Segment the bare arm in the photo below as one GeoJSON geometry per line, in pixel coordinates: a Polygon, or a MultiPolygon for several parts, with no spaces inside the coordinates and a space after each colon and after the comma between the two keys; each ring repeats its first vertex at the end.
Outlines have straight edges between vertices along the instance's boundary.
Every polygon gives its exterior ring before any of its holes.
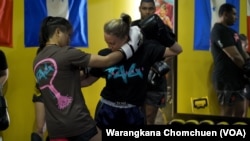
{"type": "Polygon", "coordinates": [[[165,61],[172,59],[173,57],[178,55],[183,52],[182,47],[176,42],[172,45],[174,46],[168,47],[166,49],[164,55],[165,61]]]}
{"type": "Polygon", "coordinates": [[[170,47],[170,51],[171,50],[177,54],[175,55],[177,55],[183,51],[181,45],[177,42],[176,42],[170,47]]]}
{"type": "Polygon", "coordinates": [[[97,68],[101,68],[108,67],[117,63],[123,59],[124,57],[124,55],[119,51],[115,51],[106,56],[95,55],[91,55],[90,60],[88,66],[90,67],[97,68]]]}
{"type": "Polygon", "coordinates": [[[250,58],[249,54],[244,50],[243,55],[243,56],[245,60],[250,58]]]}
{"type": "Polygon", "coordinates": [[[235,46],[231,46],[229,47],[223,48],[223,50],[227,55],[239,68],[243,68],[244,63],[245,63],[244,59],[235,46]]]}

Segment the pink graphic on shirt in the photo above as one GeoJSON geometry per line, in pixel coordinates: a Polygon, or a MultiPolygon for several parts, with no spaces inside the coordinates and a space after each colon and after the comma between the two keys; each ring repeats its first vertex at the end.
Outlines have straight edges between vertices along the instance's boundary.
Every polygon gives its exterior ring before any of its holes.
{"type": "Polygon", "coordinates": [[[50,58],[42,60],[36,64],[34,70],[37,81],[44,80],[40,83],[39,83],[41,91],[42,89],[48,88],[55,96],[57,100],[57,104],[59,109],[64,109],[72,103],[72,97],[60,95],[62,94],[54,87],[53,82],[57,73],[57,65],[54,59],[50,58]],[[52,77],[50,78],[49,74],[52,74],[52,77]],[[40,84],[43,83],[44,81],[44,84],[40,84]]]}

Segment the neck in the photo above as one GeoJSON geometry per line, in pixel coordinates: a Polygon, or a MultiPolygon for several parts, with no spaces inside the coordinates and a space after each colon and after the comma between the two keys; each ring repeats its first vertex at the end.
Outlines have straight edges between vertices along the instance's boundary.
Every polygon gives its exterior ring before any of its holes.
{"type": "Polygon", "coordinates": [[[48,43],[47,42],[46,46],[59,46],[56,44],[50,43],[52,44],[48,43]]]}

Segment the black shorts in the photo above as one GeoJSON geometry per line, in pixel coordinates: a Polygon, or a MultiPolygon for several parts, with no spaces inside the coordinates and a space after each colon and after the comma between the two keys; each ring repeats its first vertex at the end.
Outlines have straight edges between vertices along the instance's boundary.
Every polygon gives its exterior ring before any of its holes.
{"type": "Polygon", "coordinates": [[[33,94],[33,96],[32,101],[35,102],[42,102],[43,104],[43,98],[41,93],[35,93],[37,94],[33,94]]]}
{"type": "Polygon", "coordinates": [[[34,88],[34,92],[32,100],[34,102],[43,102],[43,100],[41,92],[39,89],[37,83],[36,86],[34,88]]]}
{"type": "Polygon", "coordinates": [[[225,90],[223,91],[217,91],[217,97],[220,104],[221,105],[225,105],[232,106],[235,102],[242,101],[246,98],[245,95],[245,94],[244,90],[233,91],[229,91],[225,90]]]}
{"type": "Polygon", "coordinates": [[[147,92],[145,100],[145,103],[151,105],[161,108],[166,106],[166,104],[167,92],[157,92],[149,91],[151,92],[147,92]]]}
{"type": "Polygon", "coordinates": [[[53,138],[49,140],[51,141],[88,141],[98,133],[98,131],[96,127],[94,127],[84,133],[83,134],[71,137],[59,138],[53,138]]]}

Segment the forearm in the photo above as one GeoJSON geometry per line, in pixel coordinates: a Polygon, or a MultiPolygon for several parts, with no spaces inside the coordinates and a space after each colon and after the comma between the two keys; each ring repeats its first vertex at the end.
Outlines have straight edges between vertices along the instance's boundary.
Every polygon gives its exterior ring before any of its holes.
{"type": "Polygon", "coordinates": [[[179,42],[175,42],[169,49],[174,53],[176,54],[174,55],[177,55],[181,53],[183,51],[181,46],[179,46],[181,45],[177,43],[179,42]]]}
{"type": "Polygon", "coordinates": [[[103,68],[108,67],[117,63],[123,59],[124,57],[124,55],[119,51],[115,51],[106,56],[95,55],[91,55],[90,60],[88,66],[88,67],[97,68],[103,68]]]}
{"type": "Polygon", "coordinates": [[[224,47],[223,50],[225,53],[235,64],[236,65],[240,68],[243,69],[243,65],[245,64],[245,61],[243,57],[244,57],[238,50],[235,46],[230,46],[228,47],[224,47]]]}
{"type": "Polygon", "coordinates": [[[245,62],[242,56],[238,55],[238,56],[231,57],[232,61],[240,68],[243,68],[243,66],[245,62]]]}
{"type": "Polygon", "coordinates": [[[178,52],[171,50],[173,49],[167,48],[166,48],[164,56],[164,58],[169,59],[167,60],[171,59],[179,54],[180,53],[176,53],[178,52]]]}
{"type": "Polygon", "coordinates": [[[245,60],[250,58],[249,54],[245,51],[244,54],[243,52],[244,58],[245,60]]]}
{"type": "Polygon", "coordinates": [[[115,64],[119,62],[123,59],[125,59],[125,57],[123,53],[119,51],[115,51],[106,56],[104,56],[105,58],[105,60],[102,65],[104,65],[104,67],[108,67],[115,64]]]}

